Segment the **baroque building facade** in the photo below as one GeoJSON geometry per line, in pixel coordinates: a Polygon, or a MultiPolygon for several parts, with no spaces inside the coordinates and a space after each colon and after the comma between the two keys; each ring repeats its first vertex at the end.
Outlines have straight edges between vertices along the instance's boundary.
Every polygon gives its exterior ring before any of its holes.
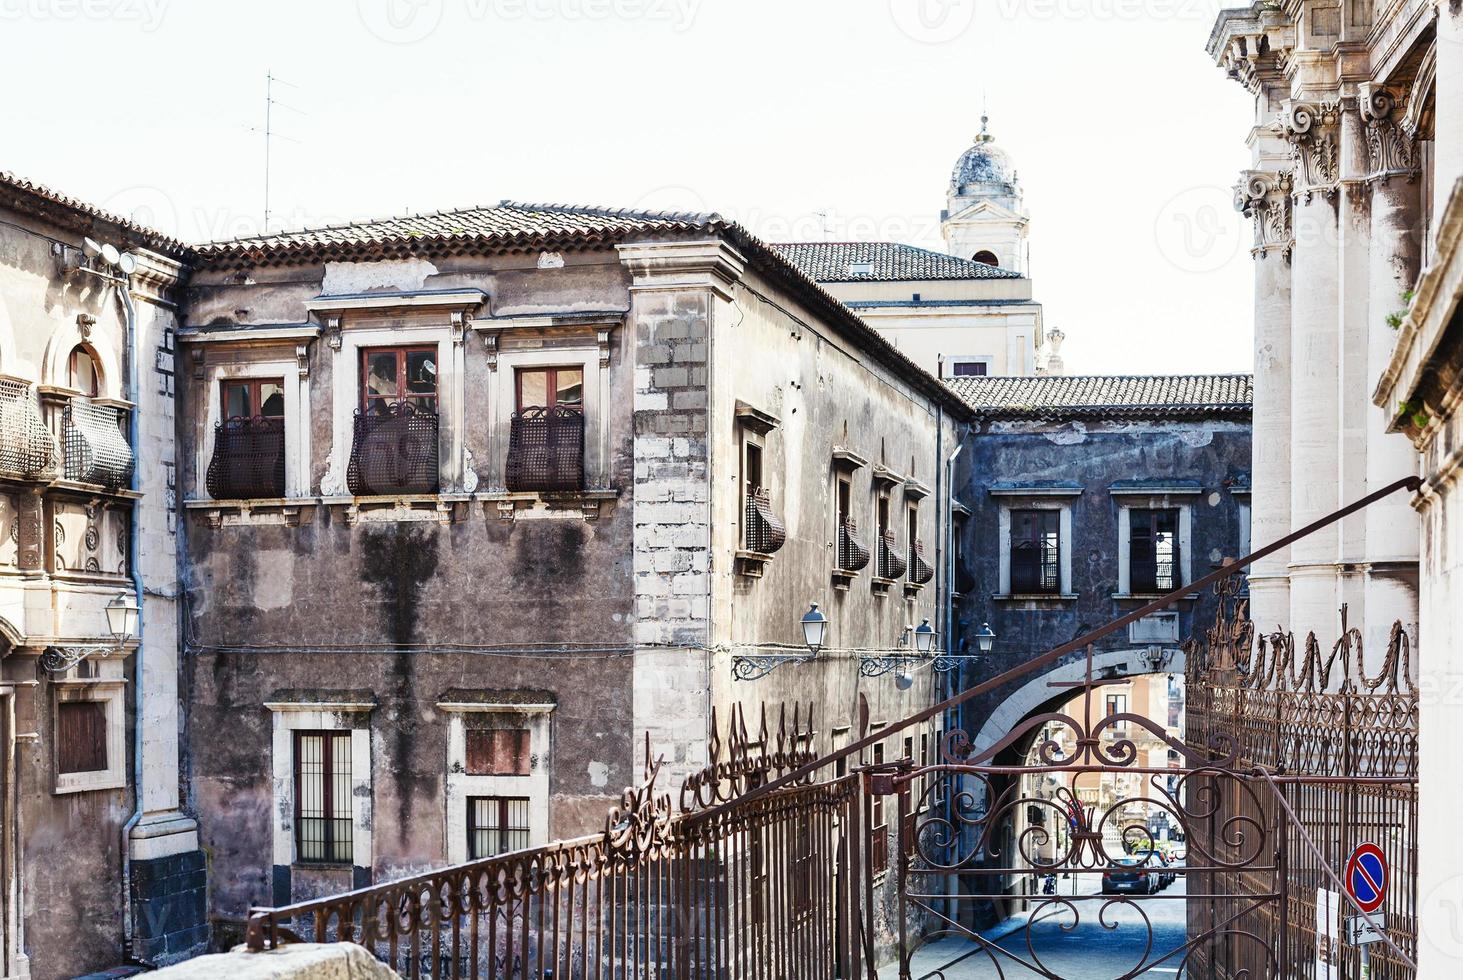
{"type": "Polygon", "coordinates": [[[1255,533],[1257,545],[1410,474],[1424,479],[1410,501],[1400,493],[1256,568],[1250,579],[1254,618],[1263,629],[1276,622],[1330,636],[1340,602],[1363,614],[1367,666],[1374,670],[1392,620],[1401,619],[1416,640],[1419,751],[1416,907],[1418,976],[1450,976],[1463,952],[1456,913],[1463,896],[1463,854],[1454,819],[1460,802],[1450,751],[1460,719],[1454,691],[1460,663],[1458,526],[1459,366],[1463,361],[1458,315],[1463,279],[1459,230],[1463,213],[1463,12],[1457,3],[1420,0],[1358,5],[1291,0],[1220,13],[1209,52],[1256,97],[1256,125],[1249,136],[1256,163],[1241,179],[1239,204],[1255,221],[1255,533]]]}
{"type": "Polygon", "coordinates": [[[124,942],[134,957],[158,964],[181,959],[207,948],[203,861],[194,820],[181,812],[179,793],[178,624],[173,471],[174,359],[181,244],[6,173],[0,175],[0,735],[3,799],[0,803],[0,977],[70,977],[122,961],[124,942]]]}

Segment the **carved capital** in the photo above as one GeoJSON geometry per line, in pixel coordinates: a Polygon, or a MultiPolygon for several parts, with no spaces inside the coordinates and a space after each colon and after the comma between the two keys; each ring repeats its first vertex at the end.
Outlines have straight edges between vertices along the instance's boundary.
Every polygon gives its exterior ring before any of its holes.
{"type": "Polygon", "coordinates": [[[1394,94],[1384,87],[1369,85],[1362,90],[1361,113],[1364,122],[1368,163],[1367,180],[1384,182],[1393,177],[1403,177],[1410,181],[1417,179],[1420,170],[1415,137],[1401,123],[1394,94]]]}
{"type": "Polygon", "coordinates": [[[483,342],[486,354],[487,365],[490,371],[496,372],[498,365],[500,329],[487,329],[482,332],[483,342]]]}
{"type": "Polygon", "coordinates": [[[335,351],[340,351],[342,347],[342,319],[339,313],[325,314],[324,321],[324,328],[328,344],[335,351]]]}
{"type": "Polygon", "coordinates": [[[1320,193],[1329,198],[1335,195],[1339,186],[1340,168],[1339,138],[1341,107],[1338,102],[1301,102],[1287,101],[1275,124],[1275,130],[1289,142],[1294,169],[1294,193],[1306,201],[1310,201],[1313,194],[1320,193]]]}
{"type": "Polygon", "coordinates": [[[1291,192],[1293,188],[1293,175],[1287,171],[1272,172],[1251,170],[1243,172],[1235,191],[1235,207],[1254,222],[1254,242],[1251,253],[1257,256],[1277,250],[1288,257],[1293,244],[1291,192]]]}
{"type": "Polygon", "coordinates": [[[309,376],[309,361],[308,357],[309,347],[308,343],[295,344],[295,354],[297,362],[297,366],[298,376],[300,380],[306,380],[309,376]]]}

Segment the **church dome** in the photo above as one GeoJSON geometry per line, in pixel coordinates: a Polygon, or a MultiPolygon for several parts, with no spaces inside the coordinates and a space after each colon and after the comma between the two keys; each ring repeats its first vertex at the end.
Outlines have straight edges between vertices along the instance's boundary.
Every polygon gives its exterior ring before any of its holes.
{"type": "Polygon", "coordinates": [[[1014,192],[1016,181],[1016,174],[1008,154],[996,145],[988,130],[988,117],[982,115],[982,127],[972,146],[963,153],[955,165],[951,178],[952,192],[956,194],[983,193],[1010,194],[1014,192]]]}

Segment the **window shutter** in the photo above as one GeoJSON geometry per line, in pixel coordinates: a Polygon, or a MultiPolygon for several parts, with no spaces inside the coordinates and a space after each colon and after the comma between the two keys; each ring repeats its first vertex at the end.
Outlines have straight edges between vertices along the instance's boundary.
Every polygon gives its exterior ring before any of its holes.
{"type": "Polygon", "coordinates": [[[58,768],[60,773],[94,772],[107,769],[107,724],[105,703],[98,701],[66,701],[58,704],[57,730],[58,768]]]}

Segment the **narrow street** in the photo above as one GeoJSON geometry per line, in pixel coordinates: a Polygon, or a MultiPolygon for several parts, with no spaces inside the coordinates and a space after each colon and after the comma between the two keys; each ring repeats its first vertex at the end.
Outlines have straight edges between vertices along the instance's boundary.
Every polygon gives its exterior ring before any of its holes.
{"type": "MultiPolygon", "coordinates": [[[[911,976],[918,978],[943,976],[944,980],[1023,980],[1043,975],[1022,964],[1038,962],[1051,972],[1071,980],[1108,980],[1125,975],[1143,962],[1148,936],[1144,915],[1152,922],[1152,946],[1146,961],[1151,962],[1180,947],[1185,940],[1185,883],[1182,878],[1155,896],[1134,899],[1135,905],[1121,904],[1125,896],[1107,896],[1105,900],[1118,902],[1106,907],[1106,927],[1102,922],[1104,896],[1090,894],[1095,888],[1095,881],[1079,883],[1084,894],[1075,899],[1081,919],[1073,930],[1063,929],[1072,922],[1070,912],[1064,906],[1033,907],[1040,920],[1028,929],[1019,928],[996,941],[1010,956],[980,949],[972,942],[951,938],[925,948],[915,955],[911,976]]],[[[1152,980],[1178,980],[1182,952],[1139,974],[1152,980]]]]}

